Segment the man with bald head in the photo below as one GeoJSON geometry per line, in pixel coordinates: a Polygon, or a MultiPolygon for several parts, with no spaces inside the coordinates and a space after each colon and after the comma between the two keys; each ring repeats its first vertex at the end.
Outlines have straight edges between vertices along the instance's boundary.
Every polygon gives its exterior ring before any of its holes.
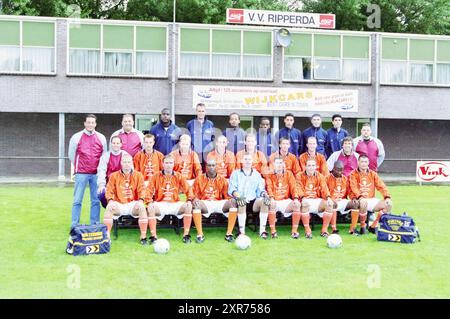
{"type": "Polygon", "coordinates": [[[144,139],[143,133],[138,130],[134,128],[134,119],[132,114],[124,114],[122,118],[122,128],[118,130],[113,133],[110,139],[110,148],[112,141],[113,137],[118,136],[121,138],[122,145],[121,149],[125,151],[133,157],[140,151],[142,150],[143,144],[143,137],[144,139]]]}
{"type": "MultiPolygon", "coordinates": [[[[218,174],[216,161],[213,159],[209,159],[206,164],[206,173],[199,175],[195,180],[193,186],[194,199],[193,202],[193,215],[194,223],[198,233],[197,238],[197,242],[201,243],[204,239],[202,228],[202,221],[201,223],[202,214],[207,218],[213,213],[227,213],[231,210],[237,211],[230,200],[230,196],[228,194],[228,181],[222,175],[218,174]]],[[[233,218],[236,218],[235,213],[233,218]]]]}
{"type": "Polygon", "coordinates": [[[177,143],[178,139],[181,134],[180,128],[173,123],[172,124],[170,111],[167,107],[161,110],[160,121],[150,129],[150,133],[155,136],[155,142],[154,149],[155,149],[165,155],[169,154],[173,149],[177,143]]]}
{"type": "Polygon", "coordinates": [[[330,174],[326,177],[327,184],[331,197],[333,201],[333,215],[331,221],[331,227],[333,233],[338,233],[336,223],[337,217],[337,213],[343,214],[347,214],[351,209],[352,213],[352,217],[359,215],[358,208],[359,208],[359,204],[357,200],[348,200],[349,188],[349,182],[347,177],[343,174],[344,168],[344,163],[338,159],[334,164],[334,166],[330,174]]]}

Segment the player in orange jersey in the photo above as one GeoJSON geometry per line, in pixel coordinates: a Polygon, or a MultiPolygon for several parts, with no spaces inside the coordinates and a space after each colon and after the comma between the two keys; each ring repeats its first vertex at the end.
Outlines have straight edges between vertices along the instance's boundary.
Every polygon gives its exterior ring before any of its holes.
{"type": "Polygon", "coordinates": [[[273,160],[274,172],[266,176],[266,188],[270,198],[271,198],[271,202],[268,215],[269,223],[272,238],[278,238],[275,226],[276,220],[276,212],[281,212],[286,217],[292,216],[292,232],[297,229],[300,220],[301,194],[299,194],[299,188],[297,187],[295,178],[292,172],[285,169],[285,159],[282,157],[278,157],[273,160]]]}
{"type": "Polygon", "coordinates": [[[218,174],[228,179],[231,175],[234,170],[236,165],[236,161],[234,153],[228,150],[227,149],[228,141],[225,135],[220,135],[215,142],[215,150],[208,153],[207,158],[207,162],[210,160],[214,160],[216,164],[216,170],[218,174]]]}
{"type": "Polygon", "coordinates": [[[306,163],[308,159],[315,159],[316,163],[317,171],[323,175],[323,176],[327,176],[329,173],[325,157],[321,154],[316,151],[317,147],[317,139],[313,136],[312,136],[307,139],[307,145],[306,143],[307,151],[300,155],[299,158],[299,162],[301,171],[304,172],[306,168],[306,163]]]}
{"type": "Polygon", "coordinates": [[[105,197],[108,203],[104,215],[104,223],[107,227],[108,237],[110,237],[111,228],[113,224],[113,220],[123,215],[130,215],[135,218],[139,218],[139,225],[141,233],[141,244],[147,244],[146,235],[146,231],[148,223],[144,202],[146,198],[146,190],[144,186],[144,179],[141,173],[133,169],[133,157],[127,153],[123,153],[121,160],[121,170],[115,172],[111,174],[107,184],[105,197]]]}
{"type": "MultiPolygon", "coordinates": [[[[149,221],[149,226],[151,234],[150,240],[152,243],[157,240],[156,227],[156,219],[157,215],[161,219],[166,215],[175,215],[179,218],[183,218],[184,231],[183,240],[184,243],[189,243],[191,242],[189,233],[192,219],[192,201],[194,197],[191,188],[181,173],[174,171],[175,160],[171,154],[164,156],[163,163],[163,170],[156,173],[151,180],[147,192],[149,199],[148,211],[149,221]],[[179,193],[182,192],[188,197],[186,202],[180,201],[179,193]]],[[[198,155],[194,152],[196,156],[198,155]]]]}
{"type": "Polygon", "coordinates": [[[347,177],[343,175],[344,169],[344,165],[342,161],[338,160],[334,164],[333,170],[331,172],[326,178],[328,188],[330,192],[331,197],[334,203],[333,208],[333,216],[331,222],[332,233],[339,233],[336,226],[337,213],[343,214],[347,214],[351,210],[353,216],[355,213],[359,214],[358,210],[359,208],[359,202],[356,200],[349,200],[347,199],[349,191],[349,181],[347,177]]]}
{"type": "MultiPolygon", "coordinates": [[[[392,203],[391,196],[386,186],[376,172],[369,169],[369,158],[365,155],[361,155],[358,160],[358,169],[354,170],[350,175],[350,198],[359,200],[359,214],[361,227],[359,233],[362,235],[366,233],[366,228],[367,212],[371,211],[375,213],[379,212],[379,213],[374,222],[369,228],[369,232],[375,233],[378,222],[381,216],[385,212],[390,212],[392,208],[392,203]],[[384,200],[374,197],[377,189],[383,196],[384,200]]],[[[352,219],[352,223],[350,227],[350,233],[354,234],[357,222],[352,219]]]]}
{"type": "Polygon", "coordinates": [[[245,148],[236,154],[236,168],[240,170],[243,166],[243,158],[244,154],[251,154],[253,159],[252,168],[256,170],[261,174],[266,174],[268,169],[266,157],[263,152],[257,150],[256,145],[257,145],[256,136],[253,134],[247,134],[245,138],[245,148]]]}
{"type": "Polygon", "coordinates": [[[134,166],[135,170],[139,171],[144,177],[145,186],[147,187],[151,178],[155,172],[162,170],[162,160],[164,156],[162,153],[154,149],[153,147],[155,143],[155,136],[152,134],[145,134],[143,141],[144,150],[138,152],[134,157],[134,166]]]}
{"type": "MultiPolygon", "coordinates": [[[[202,230],[202,221],[201,223],[202,214],[207,218],[213,213],[222,213],[228,215],[228,218],[234,218],[234,222],[232,224],[234,225],[237,215],[237,210],[236,205],[233,205],[228,194],[228,181],[222,176],[218,174],[216,169],[217,165],[214,159],[209,159],[206,164],[206,173],[199,176],[195,179],[193,186],[194,199],[193,202],[193,219],[198,233],[197,242],[203,242],[204,238],[202,230]]],[[[228,231],[231,234],[232,229],[228,231]]]]}
{"type": "MultiPolygon", "coordinates": [[[[306,168],[305,172],[297,174],[297,178],[298,184],[304,195],[302,201],[301,214],[301,218],[305,228],[306,238],[311,239],[312,235],[309,225],[310,213],[316,214],[323,219],[323,223],[321,233],[321,237],[328,237],[328,227],[333,216],[332,209],[334,204],[327,186],[325,178],[323,175],[317,172],[316,159],[311,158],[306,161],[306,168]]],[[[298,238],[298,233],[295,233],[292,238],[298,238]]]]}
{"type": "Polygon", "coordinates": [[[196,152],[191,149],[191,138],[188,134],[184,134],[180,136],[179,145],[178,149],[175,150],[170,153],[175,161],[174,171],[181,173],[192,187],[193,182],[196,177],[202,174],[202,169],[199,158],[196,152]]]}
{"type": "Polygon", "coordinates": [[[300,171],[300,166],[298,160],[294,154],[288,152],[291,144],[289,138],[285,137],[281,137],[279,143],[279,150],[271,154],[269,158],[269,171],[272,173],[274,170],[274,160],[279,157],[283,158],[285,165],[285,170],[292,172],[295,177],[300,171]]]}

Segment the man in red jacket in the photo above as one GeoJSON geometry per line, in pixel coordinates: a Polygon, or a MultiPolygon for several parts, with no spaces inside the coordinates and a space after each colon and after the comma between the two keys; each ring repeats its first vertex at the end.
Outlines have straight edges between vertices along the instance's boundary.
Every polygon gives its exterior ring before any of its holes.
{"type": "Polygon", "coordinates": [[[91,204],[90,215],[90,223],[94,224],[99,222],[100,214],[100,204],[97,195],[97,168],[101,157],[107,150],[106,140],[104,135],[95,131],[96,123],[96,115],[90,114],[86,116],[84,124],[85,129],[73,135],[70,140],[68,154],[70,160],[74,167],[75,180],[74,193],[74,198],[72,210],[72,220],[71,227],[76,226],[80,221],[81,208],[85,189],[89,183],[91,204]]]}

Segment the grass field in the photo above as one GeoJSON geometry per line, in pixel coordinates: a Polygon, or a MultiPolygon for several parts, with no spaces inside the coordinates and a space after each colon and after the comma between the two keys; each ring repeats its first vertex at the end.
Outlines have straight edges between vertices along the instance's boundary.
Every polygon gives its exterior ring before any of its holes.
{"type": "MultiPolygon", "coordinates": [[[[0,186],[0,261],[0,298],[450,298],[450,235],[447,228],[450,211],[450,186],[391,186],[395,213],[406,211],[413,216],[421,231],[422,242],[412,245],[377,242],[375,236],[353,237],[346,234],[349,225],[340,225],[344,245],[341,249],[333,250],[326,248],[325,239],[320,238],[316,226],[313,241],[289,239],[290,227],[284,226],[279,229],[280,239],[263,241],[248,229],[253,245],[248,251],[240,251],[223,239],[225,229],[219,228],[205,228],[206,240],[204,244],[183,244],[179,236],[169,229],[159,230],[159,237],[169,239],[172,250],[166,255],[157,255],[148,247],[138,245],[138,229],[122,229],[118,240],[113,241],[111,254],[76,257],[66,255],[64,251],[68,236],[73,189],[45,186],[0,186]]],[[[88,194],[86,193],[81,222],[88,222],[88,194]]]]}

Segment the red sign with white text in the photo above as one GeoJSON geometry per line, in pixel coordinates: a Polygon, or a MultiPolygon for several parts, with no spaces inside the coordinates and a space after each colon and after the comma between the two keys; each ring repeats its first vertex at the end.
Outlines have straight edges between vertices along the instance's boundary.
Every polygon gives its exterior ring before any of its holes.
{"type": "Polygon", "coordinates": [[[416,180],[418,182],[450,182],[450,161],[417,161],[416,180]]]}
{"type": "Polygon", "coordinates": [[[226,17],[226,22],[229,23],[240,24],[257,25],[280,26],[291,27],[310,28],[335,29],[335,15],[333,14],[310,13],[296,12],[289,12],[273,11],[259,10],[243,9],[227,8],[226,17]]]}

